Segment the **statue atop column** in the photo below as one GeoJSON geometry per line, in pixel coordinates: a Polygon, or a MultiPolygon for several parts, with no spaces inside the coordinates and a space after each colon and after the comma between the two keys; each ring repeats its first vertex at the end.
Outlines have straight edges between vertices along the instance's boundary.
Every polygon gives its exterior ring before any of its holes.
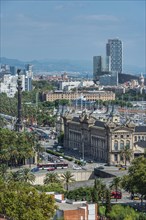
{"type": "Polygon", "coordinates": [[[17,119],[15,127],[15,130],[19,132],[22,130],[22,104],[21,106],[22,98],[22,80],[20,75],[21,69],[19,69],[17,70],[18,78],[17,83],[18,97],[17,113],[17,119]]]}

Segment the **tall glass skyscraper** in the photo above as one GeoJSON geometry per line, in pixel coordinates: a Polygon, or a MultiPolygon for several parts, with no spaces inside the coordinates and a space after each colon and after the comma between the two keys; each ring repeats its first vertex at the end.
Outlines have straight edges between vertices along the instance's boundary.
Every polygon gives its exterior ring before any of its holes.
{"type": "Polygon", "coordinates": [[[118,39],[109,39],[107,44],[106,45],[106,56],[109,57],[108,62],[110,59],[110,63],[107,64],[110,66],[110,70],[113,71],[117,71],[118,73],[122,73],[122,41],[118,39]]]}
{"type": "MultiPolygon", "coordinates": [[[[105,59],[101,56],[93,56],[93,81],[95,82],[99,81],[100,76],[105,74],[109,74],[110,69],[108,68],[107,67],[107,63],[106,65],[107,59],[105,59]]],[[[109,58],[108,61],[109,63],[109,58]]]]}
{"type": "Polygon", "coordinates": [[[94,56],[93,59],[93,79],[94,81],[99,80],[99,76],[101,75],[102,69],[102,57],[100,56],[94,56]]]}

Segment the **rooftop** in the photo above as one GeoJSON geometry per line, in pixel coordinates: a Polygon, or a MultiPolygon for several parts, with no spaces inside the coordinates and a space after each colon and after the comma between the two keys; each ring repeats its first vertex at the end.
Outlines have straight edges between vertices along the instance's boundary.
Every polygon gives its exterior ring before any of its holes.
{"type": "Polygon", "coordinates": [[[139,141],[135,143],[134,144],[134,145],[138,145],[139,147],[146,148],[146,141],[139,141]]]}
{"type": "Polygon", "coordinates": [[[136,126],[135,128],[135,132],[146,132],[146,126],[136,126]]]}
{"type": "Polygon", "coordinates": [[[76,210],[84,206],[85,203],[72,204],[66,203],[62,203],[56,202],[56,204],[58,207],[58,209],[63,210],[76,210]]]}

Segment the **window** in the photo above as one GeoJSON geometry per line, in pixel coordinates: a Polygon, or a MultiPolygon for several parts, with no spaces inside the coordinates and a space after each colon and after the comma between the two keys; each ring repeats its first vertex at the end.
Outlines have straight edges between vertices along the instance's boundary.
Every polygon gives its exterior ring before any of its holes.
{"type": "Polygon", "coordinates": [[[129,149],[130,147],[130,141],[128,140],[126,140],[126,145],[129,149]]]}
{"type": "Polygon", "coordinates": [[[137,136],[136,137],[135,135],[134,140],[137,141],[137,136]]]}
{"type": "Polygon", "coordinates": [[[118,141],[115,141],[114,144],[114,150],[116,150],[117,152],[118,148],[118,141]]]}
{"type": "Polygon", "coordinates": [[[127,139],[129,136],[130,135],[127,135],[127,139]]]}
{"type": "Polygon", "coordinates": [[[123,138],[123,135],[121,135],[121,138],[123,138]]]}
{"type": "Polygon", "coordinates": [[[115,138],[117,138],[117,135],[115,135],[115,138]]]}
{"type": "Polygon", "coordinates": [[[114,154],[114,161],[117,161],[118,157],[117,154],[114,154]]]}
{"type": "Polygon", "coordinates": [[[124,149],[124,141],[121,141],[120,144],[120,149],[124,149]]]}

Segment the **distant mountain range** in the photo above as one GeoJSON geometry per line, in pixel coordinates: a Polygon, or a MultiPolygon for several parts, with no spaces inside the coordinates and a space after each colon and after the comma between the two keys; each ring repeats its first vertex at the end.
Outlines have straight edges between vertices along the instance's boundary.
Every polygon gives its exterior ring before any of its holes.
{"type": "MultiPolygon", "coordinates": [[[[93,65],[92,60],[78,60],[56,59],[49,59],[39,60],[25,61],[21,61],[17,59],[11,59],[3,57],[0,57],[0,64],[7,64],[11,66],[17,66],[15,67],[24,69],[25,65],[28,64],[32,64],[33,66],[34,73],[45,72],[58,72],[62,71],[69,72],[79,72],[82,74],[87,74],[92,75],[93,69],[93,65]]],[[[142,71],[143,73],[145,72],[144,68],[130,65],[125,65],[123,69],[124,69],[124,73],[127,73],[135,75],[140,74],[142,71]]]]}

